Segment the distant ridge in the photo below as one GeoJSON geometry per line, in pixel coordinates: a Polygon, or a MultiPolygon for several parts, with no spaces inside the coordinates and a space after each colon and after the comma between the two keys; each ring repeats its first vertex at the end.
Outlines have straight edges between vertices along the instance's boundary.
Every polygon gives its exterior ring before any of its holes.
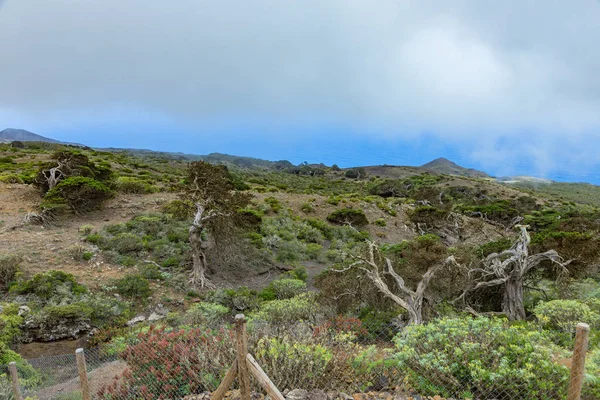
{"type": "Polygon", "coordinates": [[[63,142],[45,137],[23,129],[8,128],[0,131],[0,142],[23,141],[33,141],[53,143],[59,144],[63,142]]]}
{"type": "Polygon", "coordinates": [[[422,165],[421,168],[440,173],[462,176],[471,177],[485,178],[489,178],[490,176],[484,172],[475,169],[463,167],[445,158],[441,157],[422,165]]]}

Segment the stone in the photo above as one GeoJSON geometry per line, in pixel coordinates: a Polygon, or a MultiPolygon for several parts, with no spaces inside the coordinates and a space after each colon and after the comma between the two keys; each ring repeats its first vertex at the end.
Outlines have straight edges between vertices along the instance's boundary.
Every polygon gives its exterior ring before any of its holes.
{"type": "Polygon", "coordinates": [[[309,396],[311,400],[328,400],[328,398],[327,394],[323,391],[318,389],[314,389],[310,394],[309,396]]]}
{"type": "Polygon", "coordinates": [[[132,326],[142,322],[146,321],[146,317],[142,315],[139,315],[130,320],[125,324],[128,326],[132,326]]]}
{"type": "Polygon", "coordinates": [[[153,321],[157,321],[164,318],[165,316],[161,314],[155,313],[157,312],[153,312],[148,316],[147,321],[151,322],[153,321]]]}
{"type": "Polygon", "coordinates": [[[24,305],[22,306],[20,306],[18,312],[18,316],[23,316],[30,313],[31,311],[31,310],[28,306],[24,305]]]}
{"type": "Polygon", "coordinates": [[[93,329],[88,318],[58,318],[50,320],[47,318],[35,318],[29,314],[25,319],[22,327],[24,334],[23,342],[28,343],[33,341],[44,342],[49,342],[64,339],[76,339],[93,329]]]}
{"type": "Polygon", "coordinates": [[[309,395],[308,391],[301,389],[294,389],[287,394],[286,399],[289,400],[307,400],[309,399],[309,395]]]}

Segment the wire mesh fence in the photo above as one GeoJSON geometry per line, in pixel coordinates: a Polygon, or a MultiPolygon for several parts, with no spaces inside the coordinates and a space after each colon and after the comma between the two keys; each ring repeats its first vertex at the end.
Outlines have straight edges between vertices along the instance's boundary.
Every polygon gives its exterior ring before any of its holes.
{"type": "MultiPolygon", "coordinates": [[[[283,326],[250,324],[248,328],[248,349],[276,387],[290,400],[435,399],[600,399],[600,378],[579,371],[583,389],[582,397],[569,392],[570,374],[576,358],[570,353],[553,352],[551,346],[544,347],[535,335],[511,330],[500,325],[464,326],[458,323],[444,327],[427,325],[405,330],[391,326],[367,326],[352,318],[339,318],[317,324],[299,323],[283,326]]],[[[229,370],[236,362],[236,333],[232,327],[227,326],[214,329],[151,327],[110,346],[84,350],[90,398],[105,400],[161,399],[208,399],[217,389],[229,370]]],[[[35,359],[16,365],[23,399],[86,399],[82,390],[76,356],[73,354],[35,359]]],[[[14,399],[9,374],[0,378],[0,399],[14,399]]],[[[256,393],[265,393],[257,380],[251,379],[251,390],[256,393]]],[[[235,382],[228,397],[239,397],[238,386],[235,382]]]]}

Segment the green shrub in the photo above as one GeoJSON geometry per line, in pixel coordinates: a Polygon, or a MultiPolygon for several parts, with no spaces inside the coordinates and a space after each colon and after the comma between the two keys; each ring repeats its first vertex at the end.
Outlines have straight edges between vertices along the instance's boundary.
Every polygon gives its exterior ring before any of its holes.
{"type": "Polygon", "coordinates": [[[106,246],[120,254],[136,253],[144,249],[144,245],[138,236],[131,233],[121,233],[110,239],[106,246]]]}
{"type": "Polygon", "coordinates": [[[442,319],[434,321],[427,325],[409,326],[395,338],[399,367],[405,369],[408,373],[409,384],[419,393],[423,395],[459,398],[495,398],[499,396],[526,398],[563,398],[568,383],[569,369],[554,360],[563,355],[559,349],[548,344],[547,339],[543,333],[530,329],[526,326],[510,326],[506,320],[482,318],[463,318],[461,319],[442,319]]]}
{"type": "Polygon", "coordinates": [[[277,261],[285,263],[288,262],[294,262],[303,260],[305,257],[305,250],[306,248],[304,244],[296,240],[291,241],[279,241],[277,248],[277,255],[276,257],[277,261]]]}
{"type": "Polygon", "coordinates": [[[355,227],[364,227],[369,223],[365,214],[361,209],[344,208],[335,211],[328,216],[327,220],[333,223],[342,224],[349,224],[355,227]]]}
{"type": "Polygon", "coordinates": [[[373,222],[374,224],[381,227],[385,227],[387,224],[387,223],[384,218],[379,218],[373,222]]]}
{"type": "Polygon", "coordinates": [[[141,275],[137,274],[133,274],[124,277],[116,281],[117,292],[121,295],[128,298],[141,299],[141,300],[145,299],[150,296],[152,292],[149,284],[148,280],[141,275]]]}
{"type": "Polygon", "coordinates": [[[585,367],[585,376],[582,399],[586,400],[599,399],[600,397],[600,349],[591,352],[587,355],[585,367]]]}
{"type": "Polygon", "coordinates": [[[177,199],[169,202],[163,205],[162,210],[165,214],[169,214],[170,215],[177,220],[185,220],[193,216],[193,206],[191,203],[177,199]]]}
{"type": "Polygon", "coordinates": [[[255,351],[255,355],[259,364],[265,366],[267,373],[275,385],[281,390],[305,387],[309,388],[317,387],[329,381],[326,371],[333,356],[332,351],[326,347],[310,340],[298,341],[286,335],[279,337],[264,337],[258,341],[255,351]]]}
{"type": "Polygon", "coordinates": [[[21,256],[13,254],[6,254],[0,253],[0,286],[3,287],[7,286],[14,278],[18,270],[18,266],[22,260],[21,256]]]}
{"type": "Polygon", "coordinates": [[[179,266],[181,262],[181,258],[182,257],[174,255],[176,256],[171,256],[167,258],[161,263],[161,267],[166,268],[173,268],[179,266]]]}
{"type": "Polygon", "coordinates": [[[539,303],[533,311],[539,322],[543,327],[553,329],[572,334],[575,334],[576,325],[581,322],[587,323],[594,328],[600,327],[600,315],[592,310],[588,305],[583,302],[575,300],[552,300],[554,301],[543,302],[539,303]]]}
{"type": "Polygon", "coordinates": [[[312,204],[310,203],[304,203],[303,205],[302,203],[301,210],[305,213],[312,213],[314,210],[314,208],[312,204]]]}
{"type": "Polygon", "coordinates": [[[240,287],[236,289],[218,289],[210,293],[206,299],[207,301],[220,304],[232,310],[245,311],[255,310],[259,304],[258,294],[255,290],[251,290],[247,287],[240,287]]]}
{"type": "Polygon", "coordinates": [[[72,259],[76,261],[80,261],[83,260],[83,257],[86,251],[86,247],[79,244],[76,244],[71,246],[67,249],[72,259]]]}
{"type": "Polygon", "coordinates": [[[131,315],[130,304],[111,297],[96,294],[92,296],[88,296],[80,301],[92,310],[90,317],[90,320],[93,325],[100,328],[106,328],[119,326],[123,326],[130,319],[131,315]]]}
{"type": "Polygon", "coordinates": [[[323,246],[319,244],[315,243],[310,243],[306,244],[306,249],[305,251],[306,255],[309,259],[318,260],[322,258],[322,256],[323,246]]]}
{"type": "Polygon", "coordinates": [[[287,275],[292,278],[306,282],[308,278],[308,274],[306,268],[303,266],[298,266],[293,269],[293,270],[288,272],[287,275]]]}
{"type": "Polygon", "coordinates": [[[0,344],[7,344],[11,345],[16,342],[21,332],[20,328],[23,322],[23,318],[18,315],[19,305],[15,303],[5,303],[1,304],[2,310],[0,313],[0,344]]]}
{"type": "Polygon", "coordinates": [[[261,306],[260,310],[252,315],[252,319],[257,322],[260,321],[270,324],[282,326],[288,326],[299,321],[313,321],[317,318],[318,308],[313,293],[304,293],[290,299],[268,301],[261,306]]]}
{"type": "Polygon", "coordinates": [[[271,210],[275,213],[279,213],[280,210],[281,212],[282,207],[281,202],[277,199],[273,197],[269,197],[264,200],[265,204],[266,203],[270,206],[271,210]]]}
{"type": "Polygon", "coordinates": [[[223,322],[225,318],[230,312],[229,308],[225,307],[220,304],[204,302],[194,304],[194,305],[187,310],[185,315],[185,319],[187,323],[193,326],[212,327],[216,327],[223,322]]]}
{"type": "Polygon", "coordinates": [[[46,326],[53,326],[57,324],[58,320],[65,319],[69,319],[73,320],[78,319],[88,319],[92,316],[93,310],[89,305],[83,302],[79,302],[66,305],[50,305],[43,308],[40,315],[47,320],[46,326]]]}
{"type": "Polygon", "coordinates": [[[63,180],[54,188],[48,191],[44,197],[42,207],[49,208],[65,205],[75,212],[87,212],[99,208],[103,202],[113,197],[114,193],[108,186],[103,183],[92,178],[80,176],[75,176],[63,180]]]}
{"type": "Polygon", "coordinates": [[[274,294],[276,299],[289,299],[294,297],[306,291],[307,286],[305,282],[301,280],[295,279],[287,279],[278,279],[271,282],[269,286],[272,290],[274,294]]]}
{"type": "Polygon", "coordinates": [[[97,245],[101,245],[104,241],[105,238],[100,234],[96,233],[92,234],[90,234],[86,236],[85,241],[92,244],[97,245]]]}
{"type": "Polygon", "coordinates": [[[354,169],[350,169],[345,172],[345,176],[346,178],[355,179],[359,177],[359,173],[355,170],[354,169]]]}
{"type": "Polygon", "coordinates": [[[492,241],[484,244],[480,246],[477,250],[478,255],[481,257],[486,257],[493,253],[500,253],[505,250],[508,250],[513,244],[511,238],[503,238],[496,241],[492,241]]]}
{"type": "Polygon", "coordinates": [[[157,265],[150,263],[146,263],[144,264],[143,264],[138,268],[141,275],[145,278],[149,280],[160,280],[164,279],[163,275],[157,265]]]}
{"type": "Polygon", "coordinates": [[[78,295],[87,293],[87,288],[77,283],[75,277],[71,274],[62,271],[52,270],[47,272],[35,274],[31,280],[18,282],[9,288],[11,292],[21,294],[33,294],[46,301],[55,296],[63,296],[66,294],[78,295]]]}
{"type": "Polygon", "coordinates": [[[12,184],[23,184],[24,182],[22,178],[18,175],[14,174],[7,174],[9,175],[4,175],[0,176],[0,182],[12,184]]]}
{"type": "Polygon", "coordinates": [[[84,235],[86,235],[86,236],[91,234],[95,227],[93,225],[87,224],[79,227],[78,231],[84,235]]]}
{"type": "Polygon", "coordinates": [[[147,182],[137,178],[132,177],[128,177],[122,176],[117,179],[116,183],[116,187],[119,192],[129,194],[140,194],[153,193],[158,191],[157,187],[152,185],[147,182]]]}
{"type": "Polygon", "coordinates": [[[83,260],[88,261],[92,259],[94,255],[94,253],[89,251],[87,251],[83,253],[82,258],[83,260]]]}

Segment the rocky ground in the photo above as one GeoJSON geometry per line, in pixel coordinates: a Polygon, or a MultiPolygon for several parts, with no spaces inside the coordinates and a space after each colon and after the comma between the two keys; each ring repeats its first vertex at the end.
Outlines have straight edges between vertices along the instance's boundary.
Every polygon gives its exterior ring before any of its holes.
{"type": "MultiPolygon", "coordinates": [[[[356,393],[351,395],[337,391],[329,391],[315,390],[309,391],[301,389],[297,389],[290,391],[284,391],[283,394],[286,400],[451,400],[445,399],[439,396],[421,396],[414,394],[409,394],[399,391],[356,393]]],[[[211,394],[207,392],[199,395],[186,396],[183,400],[210,400],[211,394]]],[[[238,389],[226,393],[225,400],[234,400],[241,399],[241,395],[238,389]]],[[[270,399],[270,397],[256,392],[252,394],[252,400],[257,400],[270,399]]]]}

